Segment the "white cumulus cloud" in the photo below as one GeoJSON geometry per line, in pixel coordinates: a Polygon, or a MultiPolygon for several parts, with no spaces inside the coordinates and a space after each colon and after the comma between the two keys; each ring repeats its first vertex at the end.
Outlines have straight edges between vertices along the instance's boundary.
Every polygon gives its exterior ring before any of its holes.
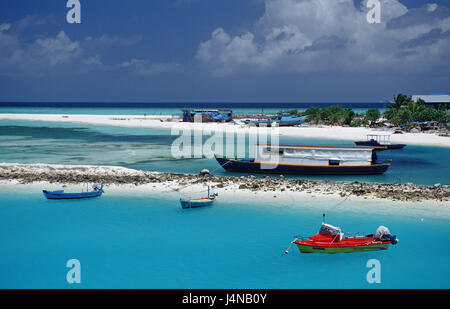
{"type": "MultiPolygon", "coordinates": [[[[232,35],[220,27],[213,31],[210,39],[200,44],[197,51],[197,59],[208,67],[216,74],[220,75],[249,70],[264,72],[310,72],[332,70],[363,71],[376,71],[398,66],[403,69],[419,70],[444,59],[445,53],[450,51],[448,40],[440,40],[439,44],[427,49],[409,50],[406,55],[403,45],[437,27],[447,30],[445,25],[450,21],[448,14],[442,13],[431,23],[423,22],[417,27],[413,24],[400,28],[390,27],[391,23],[408,15],[408,9],[399,0],[381,0],[381,24],[369,24],[366,17],[369,10],[366,5],[368,0],[361,1],[360,6],[355,6],[354,0],[266,0],[264,14],[254,26],[252,30],[241,34],[232,35]]],[[[425,8],[413,14],[426,15],[427,8],[425,8]]]]}

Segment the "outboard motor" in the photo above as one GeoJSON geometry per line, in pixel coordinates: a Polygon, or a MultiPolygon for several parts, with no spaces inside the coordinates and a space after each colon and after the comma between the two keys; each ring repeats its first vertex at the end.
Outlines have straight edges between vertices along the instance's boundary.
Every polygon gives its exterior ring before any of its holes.
{"type": "Polygon", "coordinates": [[[392,245],[396,245],[398,243],[398,239],[397,239],[396,235],[392,235],[390,241],[392,245]]]}
{"type": "Polygon", "coordinates": [[[387,227],[383,226],[379,226],[377,230],[376,231],[375,238],[380,240],[383,241],[390,241],[391,244],[394,245],[398,243],[398,240],[396,236],[395,235],[391,235],[389,230],[387,227]]]}

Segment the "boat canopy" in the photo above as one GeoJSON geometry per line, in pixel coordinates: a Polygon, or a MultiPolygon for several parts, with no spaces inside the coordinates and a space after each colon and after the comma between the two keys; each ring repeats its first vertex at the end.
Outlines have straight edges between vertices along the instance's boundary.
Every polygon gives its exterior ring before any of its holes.
{"type": "Polygon", "coordinates": [[[338,236],[340,241],[342,239],[344,234],[340,228],[326,223],[322,223],[319,232],[320,235],[333,236],[335,237],[338,236]]]}
{"type": "Polygon", "coordinates": [[[387,145],[391,144],[390,139],[391,136],[389,135],[367,135],[367,139],[368,141],[372,140],[376,141],[380,144],[383,145],[387,145]]]}
{"type": "Polygon", "coordinates": [[[336,227],[332,225],[326,223],[322,223],[321,228],[320,226],[319,234],[328,235],[338,235],[343,232],[342,231],[339,227],[336,227]]]}
{"type": "Polygon", "coordinates": [[[334,162],[337,165],[370,165],[373,160],[373,152],[374,148],[366,147],[350,147],[302,146],[284,146],[258,145],[255,154],[255,161],[264,162],[268,160],[271,155],[279,155],[279,163],[292,164],[324,165],[328,165],[334,162]]]}

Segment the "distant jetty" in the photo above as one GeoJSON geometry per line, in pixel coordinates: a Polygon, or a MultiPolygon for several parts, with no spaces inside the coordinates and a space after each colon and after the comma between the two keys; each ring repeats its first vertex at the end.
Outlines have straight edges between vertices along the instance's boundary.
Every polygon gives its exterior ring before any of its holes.
{"type": "Polygon", "coordinates": [[[388,183],[350,182],[326,181],[315,181],[299,179],[287,179],[282,176],[278,177],[232,176],[215,176],[203,171],[198,175],[140,171],[116,166],[88,166],[33,164],[16,164],[2,163],[0,167],[0,180],[6,182],[14,182],[24,184],[39,182],[47,182],[61,184],[77,184],[84,183],[88,178],[90,182],[104,182],[108,184],[132,184],[137,186],[147,184],[170,184],[174,191],[182,190],[196,184],[208,184],[217,189],[233,187],[239,190],[244,190],[256,192],[273,192],[281,195],[286,191],[308,193],[318,195],[324,195],[337,194],[341,197],[355,196],[368,197],[398,201],[405,201],[416,202],[432,200],[446,202],[450,201],[450,186],[437,184],[430,186],[408,183],[404,184],[388,183]]]}

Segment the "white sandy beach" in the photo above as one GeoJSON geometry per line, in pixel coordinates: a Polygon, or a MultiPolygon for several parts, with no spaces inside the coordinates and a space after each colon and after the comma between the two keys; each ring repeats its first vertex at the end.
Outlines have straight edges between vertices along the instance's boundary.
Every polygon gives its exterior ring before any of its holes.
{"type": "MultiPolygon", "coordinates": [[[[0,114],[0,119],[38,121],[64,122],[100,125],[143,128],[162,129],[170,130],[175,129],[181,130],[189,128],[193,130],[215,131],[222,132],[229,130],[237,130],[245,132],[248,126],[236,123],[207,123],[199,124],[179,122],[178,118],[173,118],[170,116],[153,116],[119,115],[92,115],[78,114],[74,115],[52,114],[0,114]]],[[[348,140],[354,141],[361,140],[365,140],[367,134],[390,135],[392,131],[359,127],[321,126],[301,126],[299,127],[284,127],[276,128],[281,136],[327,139],[348,140]]],[[[391,142],[418,145],[429,145],[450,147],[450,137],[446,137],[431,133],[404,133],[404,134],[391,134],[391,142]]]]}
{"type": "MultiPolygon", "coordinates": [[[[209,183],[215,192],[219,194],[217,205],[226,205],[235,203],[248,205],[248,207],[272,207],[313,210],[320,204],[321,211],[334,212],[340,212],[363,213],[380,215],[393,214],[417,218],[443,218],[450,219],[450,201],[431,200],[417,201],[396,201],[378,198],[374,195],[357,196],[353,195],[341,196],[338,191],[332,191],[324,190],[320,185],[314,190],[301,191],[291,190],[283,190],[283,185],[273,191],[253,190],[238,188],[241,182],[237,181],[223,187],[218,187],[213,181],[209,183]]],[[[172,200],[174,205],[178,205],[178,198],[183,197],[200,197],[206,195],[206,187],[204,183],[198,183],[182,184],[178,181],[163,181],[138,184],[105,184],[106,198],[128,194],[142,198],[148,197],[172,200]]],[[[145,172],[128,168],[113,166],[94,166],[31,164],[0,163],[0,171],[13,171],[17,174],[28,173],[38,174],[42,173],[67,174],[74,175],[99,174],[103,176],[142,176],[145,172]]],[[[78,192],[85,187],[87,183],[51,183],[47,181],[35,181],[24,185],[20,179],[5,179],[0,181],[0,192],[10,193],[33,192],[40,193],[43,189],[50,190],[63,189],[67,191],[78,192]]],[[[156,175],[161,175],[165,173],[150,172],[156,175]]]]}
{"type": "MultiPolygon", "coordinates": [[[[375,215],[400,215],[404,217],[415,218],[420,222],[426,219],[450,219],[450,202],[433,201],[411,202],[383,200],[372,196],[366,197],[351,196],[343,198],[336,193],[330,193],[326,194],[314,192],[314,193],[282,191],[268,192],[245,190],[240,189],[237,185],[224,188],[215,188],[214,190],[218,195],[217,200],[213,207],[226,207],[235,204],[244,204],[248,207],[263,208],[267,207],[283,209],[294,209],[310,211],[316,211],[320,206],[320,212],[333,213],[344,213],[375,215]]],[[[112,198],[127,195],[140,198],[154,198],[168,200],[175,207],[179,207],[179,197],[202,197],[205,193],[205,186],[201,184],[195,184],[180,190],[180,185],[175,182],[165,182],[136,185],[130,184],[107,184],[105,188],[105,195],[101,198],[112,198]]],[[[74,184],[68,184],[50,183],[45,181],[26,184],[22,184],[15,180],[0,180],[0,192],[9,193],[34,192],[40,195],[43,189],[52,190],[62,189],[69,191],[77,192],[86,187],[86,183],[74,184]]]]}

